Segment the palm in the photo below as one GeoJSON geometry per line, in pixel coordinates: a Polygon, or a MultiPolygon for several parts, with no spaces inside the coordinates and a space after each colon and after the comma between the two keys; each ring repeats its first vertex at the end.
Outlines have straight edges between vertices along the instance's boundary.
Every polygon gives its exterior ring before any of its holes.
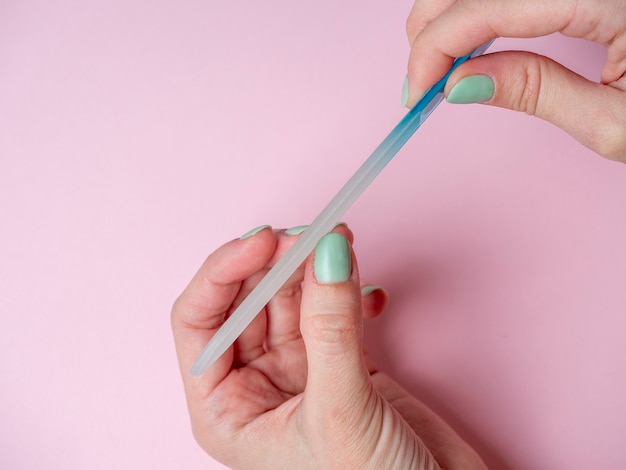
{"type": "MultiPolygon", "coordinates": [[[[292,424],[287,421],[294,414],[281,412],[281,408],[293,409],[301,404],[301,397],[305,389],[307,368],[305,347],[302,337],[298,334],[290,340],[278,344],[272,349],[264,352],[244,365],[240,352],[247,350],[246,339],[243,339],[244,344],[235,343],[234,366],[226,378],[218,387],[215,392],[230,398],[232,407],[229,416],[232,426],[241,429],[251,424],[256,433],[262,434],[270,430],[276,432],[282,428],[283,443],[293,437],[289,431],[292,424]],[[285,418],[281,423],[276,421],[277,416],[285,418]]],[[[369,360],[372,387],[383,400],[378,402],[382,408],[378,410],[387,417],[386,421],[402,428],[406,427],[421,438],[425,445],[443,461],[453,463],[462,462],[467,452],[464,444],[459,442],[454,433],[440,418],[387,375],[377,372],[369,360]],[[400,422],[395,419],[393,409],[403,418],[400,422]],[[445,455],[440,453],[439,449],[446,449],[445,455]]],[[[264,314],[270,320],[275,313],[271,302],[264,314]]],[[[290,316],[298,318],[300,311],[291,311],[290,316]]]]}
{"type": "Polygon", "coordinates": [[[232,369],[215,391],[216,394],[223,394],[231,400],[233,412],[230,417],[233,421],[233,425],[243,426],[257,419],[266,413],[277,408],[288,400],[303,392],[306,380],[306,360],[303,340],[299,338],[291,341],[263,354],[249,363],[232,369]]]}
{"type": "MultiPolygon", "coordinates": [[[[233,345],[233,358],[231,370],[215,391],[216,396],[223,395],[232,405],[231,418],[233,426],[244,426],[253,421],[262,419],[263,415],[276,409],[292,398],[304,392],[306,384],[307,370],[306,351],[299,327],[301,292],[302,270],[298,270],[269,303],[244,334],[233,345]]],[[[375,374],[376,368],[368,358],[368,367],[373,376],[373,388],[389,403],[404,403],[404,397],[411,397],[408,393],[385,375],[375,374]]],[[[233,311],[241,300],[256,284],[265,271],[246,280],[228,310],[233,311]]],[[[364,316],[368,317],[376,315],[381,312],[365,308],[364,316]]],[[[401,415],[408,411],[400,406],[401,415]]]]}

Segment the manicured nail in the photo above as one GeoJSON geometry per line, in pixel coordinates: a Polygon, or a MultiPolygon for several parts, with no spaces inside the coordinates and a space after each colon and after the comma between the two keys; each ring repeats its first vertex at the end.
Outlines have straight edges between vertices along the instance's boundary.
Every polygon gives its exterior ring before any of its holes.
{"type": "Polygon", "coordinates": [[[302,225],[300,226],[296,226],[288,229],[284,232],[286,235],[293,236],[300,234],[308,228],[308,225],[302,225]]]}
{"type": "Polygon", "coordinates": [[[240,239],[245,239],[251,237],[255,235],[263,230],[272,227],[269,225],[262,225],[260,226],[255,228],[247,232],[240,237],[240,239]]]}
{"type": "Polygon", "coordinates": [[[315,276],[318,282],[323,283],[335,283],[344,282],[350,279],[351,273],[351,251],[349,243],[343,235],[336,233],[330,233],[321,238],[317,245],[315,250],[314,269],[315,276]]]}
{"type": "Polygon", "coordinates": [[[364,286],[361,290],[361,295],[365,297],[376,291],[383,291],[383,288],[379,286],[373,285],[367,285],[369,286],[364,286]]]}
{"type": "Polygon", "coordinates": [[[401,102],[403,107],[406,107],[407,105],[408,100],[409,96],[409,86],[408,75],[407,75],[404,80],[401,96],[401,102]]]}
{"type": "Polygon", "coordinates": [[[477,103],[488,101],[493,97],[494,91],[494,83],[492,79],[485,75],[474,75],[472,76],[468,76],[460,80],[452,89],[449,93],[446,99],[450,103],[460,104],[477,103]]]}

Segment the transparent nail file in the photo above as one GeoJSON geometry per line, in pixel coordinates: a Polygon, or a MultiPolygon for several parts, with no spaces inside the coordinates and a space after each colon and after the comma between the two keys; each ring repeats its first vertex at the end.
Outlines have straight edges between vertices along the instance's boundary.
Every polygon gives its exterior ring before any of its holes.
{"type": "Polygon", "coordinates": [[[191,368],[191,375],[199,375],[225,352],[308,256],[322,237],[333,229],[341,217],[396,154],[444,98],[443,91],[446,81],[454,69],[471,58],[483,54],[491,44],[492,40],[467,55],[456,59],[447,74],[428,90],[418,102],[405,116],[375,150],[285,254],[266,275],[214,335],[191,368]]]}

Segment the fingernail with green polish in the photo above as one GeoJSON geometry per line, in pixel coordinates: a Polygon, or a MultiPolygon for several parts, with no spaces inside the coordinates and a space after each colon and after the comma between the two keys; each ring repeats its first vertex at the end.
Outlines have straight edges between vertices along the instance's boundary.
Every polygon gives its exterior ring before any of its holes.
{"type": "Polygon", "coordinates": [[[351,273],[351,251],[349,243],[343,235],[336,233],[330,233],[321,238],[317,245],[315,250],[314,269],[315,276],[318,282],[323,283],[335,283],[344,282],[350,279],[351,273]]]}
{"type": "Polygon", "coordinates": [[[303,225],[299,226],[296,226],[288,229],[284,232],[286,235],[293,236],[300,234],[305,231],[308,227],[308,225],[303,225]]]}
{"type": "Polygon", "coordinates": [[[262,225],[260,226],[255,228],[247,232],[240,237],[240,239],[245,239],[253,236],[265,229],[267,228],[271,228],[271,226],[269,225],[262,225]]]}
{"type": "Polygon", "coordinates": [[[382,287],[373,285],[367,285],[369,286],[364,286],[361,290],[361,295],[365,297],[376,291],[383,291],[382,287]]]}
{"type": "Polygon", "coordinates": [[[409,86],[408,75],[407,75],[404,80],[401,96],[401,102],[403,107],[406,107],[407,105],[408,100],[409,96],[409,86]]]}
{"type": "Polygon", "coordinates": [[[492,79],[485,75],[472,75],[462,79],[452,88],[447,97],[447,101],[450,103],[459,104],[478,103],[488,101],[493,97],[494,91],[494,83],[492,79]]]}

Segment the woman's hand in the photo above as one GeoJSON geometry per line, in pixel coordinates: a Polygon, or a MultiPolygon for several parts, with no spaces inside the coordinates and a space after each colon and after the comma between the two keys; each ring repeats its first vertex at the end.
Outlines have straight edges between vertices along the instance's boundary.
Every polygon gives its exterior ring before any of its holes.
{"type": "Polygon", "coordinates": [[[407,31],[411,49],[408,67],[408,81],[404,93],[406,106],[413,106],[424,92],[448,70],[454,57],[463,56],[481,44],[497,37],[536,37],[558,32],[568,36],[587,39],[608,46],[608,55],[599,84],[589,81],[548,58],[527,52],[501,52],[478,57],[463,64],[450,76],[445,91],[448,101],[458,103],[479,102],[525,112],[554,123],[591,149],[610,159],[626,162],[626,20],[626,2],[622,0],[521,0],[517,1],[495,0],[416,0],[407,22],[407,31]]]}
{"type": "Polygon", "coordinates": [[[191,365],[205,345],[226,318],[298,236],[265,228],[251,236],[226,243],[210,256],[175,304],[172,313],[172,324],[194,435],[201,446],[216,459],[235,469],[339,469],[484,468],[482,461],[445,423],[388,377],[378,371],[363,349],[362,318],[379,315],[387,303],[387,294],[379,288],[362,290],[355,258],[351,248],[352,233],[342,224],[320,242],[314,253],[281,289],[229,350],[200,377],[192,377],[189,372],[191,365]]]}

